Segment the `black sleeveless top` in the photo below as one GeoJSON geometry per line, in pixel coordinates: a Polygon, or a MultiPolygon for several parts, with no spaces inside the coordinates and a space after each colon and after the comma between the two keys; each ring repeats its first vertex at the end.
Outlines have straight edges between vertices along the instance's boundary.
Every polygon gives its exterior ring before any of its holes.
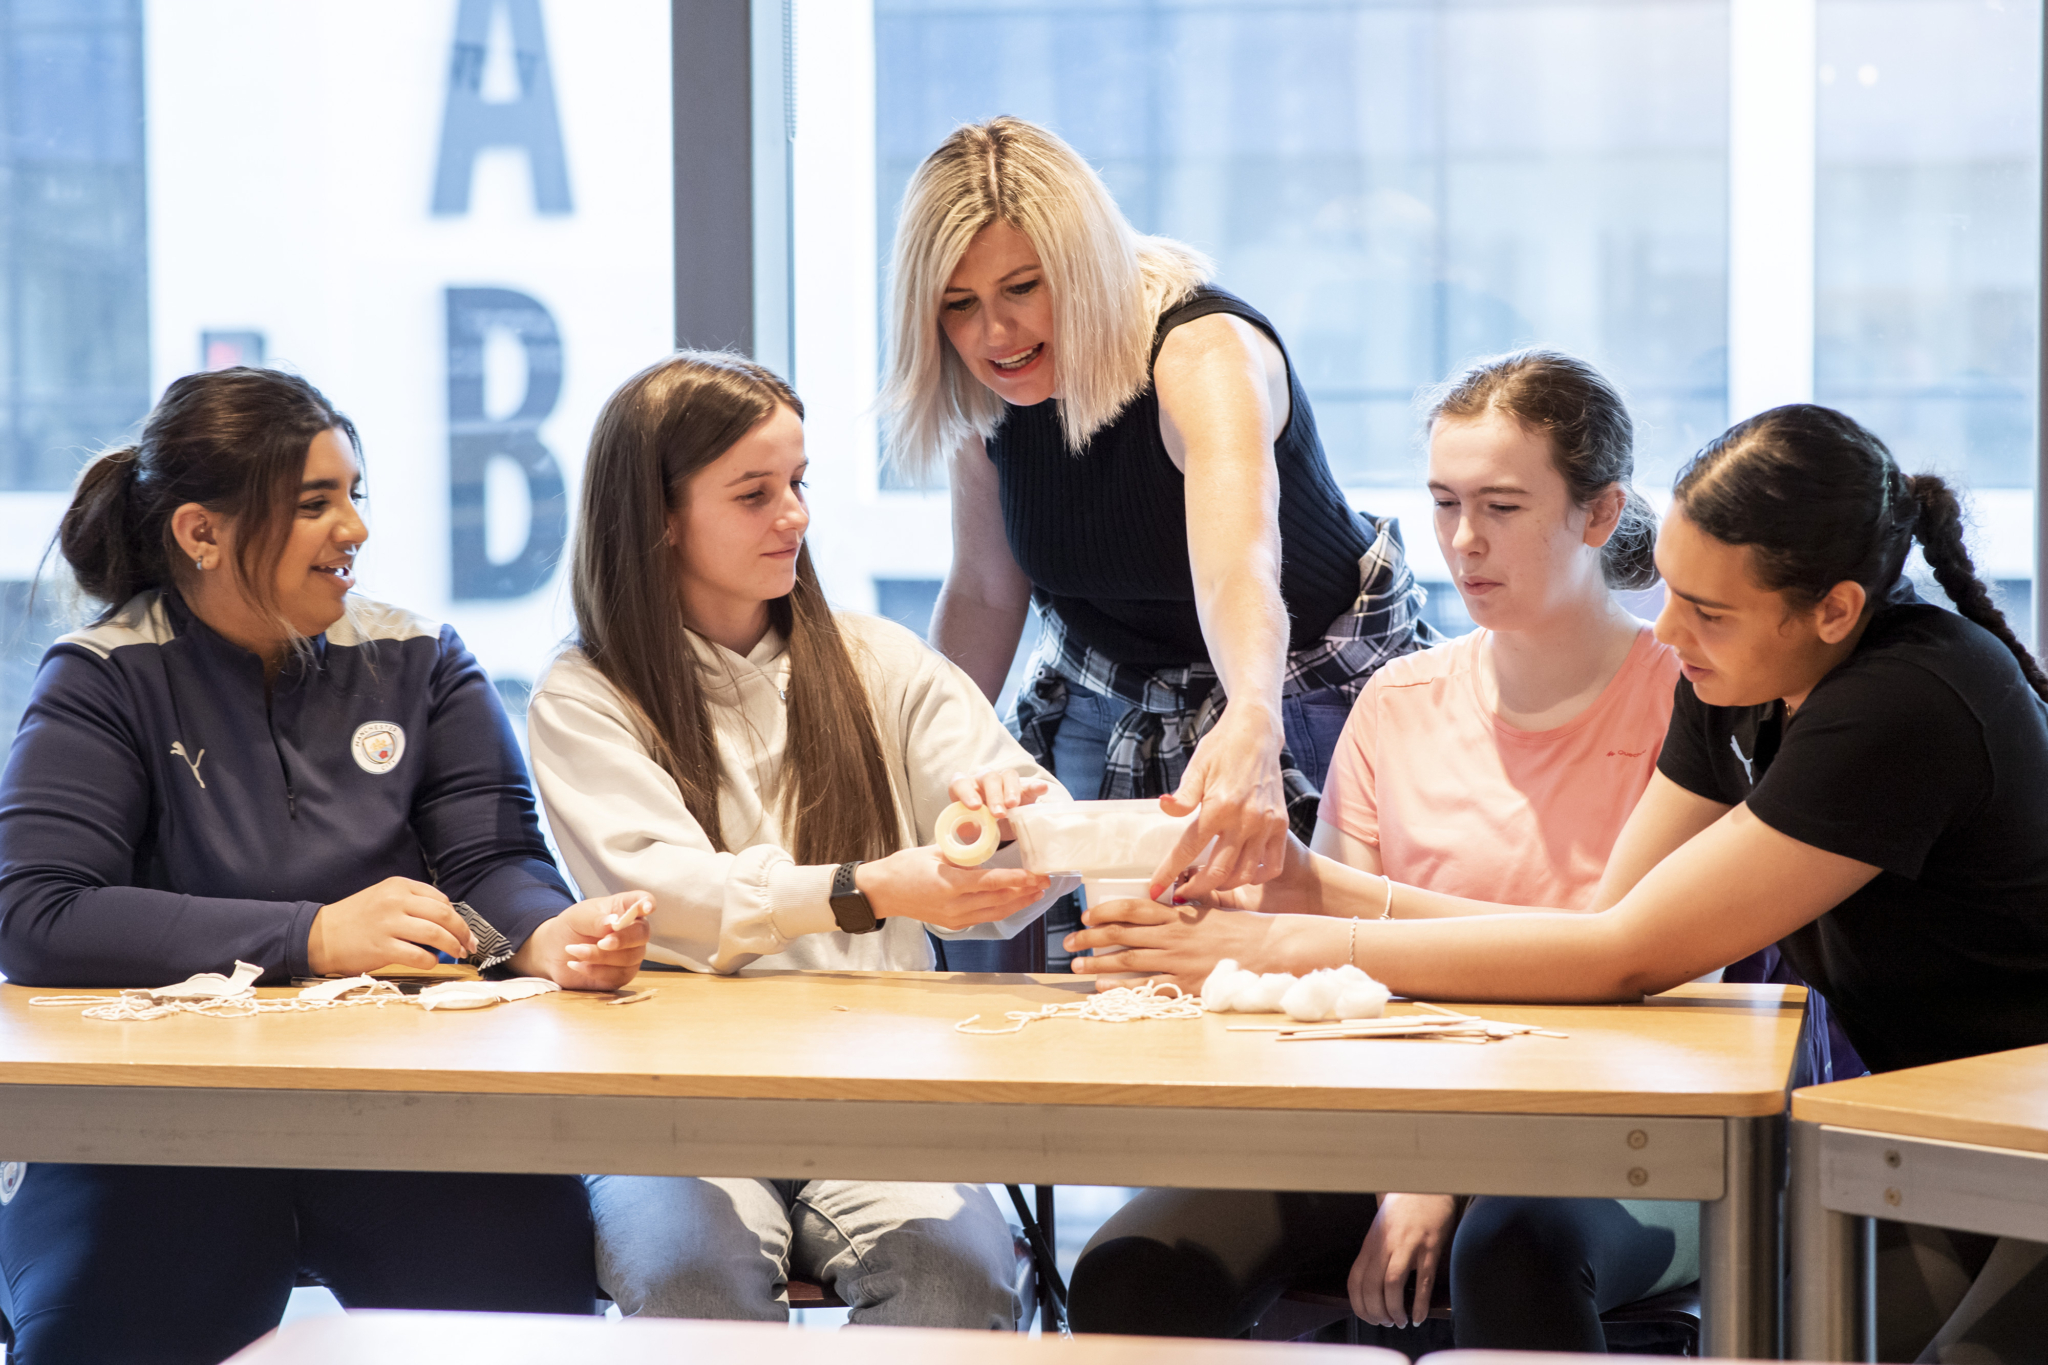
{"type": "MultiPolygon", "coordinates": [[[[1057,610],[1072,638],[1123,664],[1152,670],[1210,661],[1196,609],[1185,512],[1184,477],[1169,457],[1160,434],[1157,388],[1150,381],[1137,397],[1076,456],[1066,449],[1054,399],[1032,407],[1010,407],[986,447],[996,467],[1007,538],[1016,561],[1030,578],[1040,608],[1057,610]]],[[[1290,415],[1274,446],[1280,486],[1281,594],[1290,618],[1289,652],[1311,645],[1356,599],[1360,588],[1358,561],[1372,543],[1369,530],[1349,506],[1328,467],[1308,400],[1289,360],[1290,415]]],[[[1153,361],[1172,328],[1215,312],[1240,317],[1258,327],[1286,351],[1270,322],[1238,297],[1204,286],[1160,317],[1153,344],[1153,361]]]]}

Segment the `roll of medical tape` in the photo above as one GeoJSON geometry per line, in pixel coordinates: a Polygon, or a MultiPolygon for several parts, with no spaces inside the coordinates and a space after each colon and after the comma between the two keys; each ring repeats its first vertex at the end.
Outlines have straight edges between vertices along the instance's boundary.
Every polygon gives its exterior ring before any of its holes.
{"type": "Polygon", "coordinates": [[[937,824],[938,843],[943,857],[952,864],[963,867],[974,866],[986,861],[996,850],[999,840],[997,820],[985,806],[971,808],[957,801],[944,811],[937,824]],[[979,826],[979,836],[970,844],[959,843],[959,830],[968,823],[979,826]]]}

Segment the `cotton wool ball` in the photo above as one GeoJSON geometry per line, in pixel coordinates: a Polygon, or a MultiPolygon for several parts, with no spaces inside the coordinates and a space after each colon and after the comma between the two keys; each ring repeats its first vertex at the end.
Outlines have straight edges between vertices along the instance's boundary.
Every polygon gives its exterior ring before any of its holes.
{"type": "Polygon", "coordinates": [[[1388,988],[1356,967],[1347,965],[1336,974],[1342,982],[1333,1002],[1333,1016],[1340,1020],[1381,1018],[1391,994],[1388,988]]]}
{"type": "Polygon", "coordinates": [[[1326,969],[1314,971],[1301,978],[1286,992],[1281,1001],[1281,1008],[1291,1018],[1300,1022],[1316,1022],[1332,1017],[1331,1010],[1343,986],[1337,973],[1326,969]]]}
{"type": "Polygon", "coordinates": [[[1206,979],[1201,990],[1203,1006],[1207,1012],[1228,1012],[1233,1009],[1234,999],[1242,983],[1256,980],[1254,975],[1240,968],[1234,959],[1220,959],[1206,979]]]}
{"type": "Polygon", "coordinates": [[[1240,990],[1233,1003],[1234,1010],[1247,1013],[1276,1013],[1280,1011],[1282,998],[1298,979],[1290,973],[1266,973],[1260,975],[1254,983],[1240,990]]]}

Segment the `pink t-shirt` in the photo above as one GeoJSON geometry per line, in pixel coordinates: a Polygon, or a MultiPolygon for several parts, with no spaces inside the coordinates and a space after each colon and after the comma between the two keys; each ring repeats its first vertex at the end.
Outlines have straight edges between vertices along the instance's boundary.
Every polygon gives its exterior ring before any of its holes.
{"type": "Polygon", "coordinates": [[[1589,907],[1618,834],[1650,779],[1668,726],[1678,669],[1676,653],[1643,628],[1616,676],[1587,710],[1567,724],[1538,733],[1500,722],[1481,700],[1475,675],[1488,632],[1482,630],[1388,664],[1373,676],[1348,718],[1327,777],[1319,818],[1379,850],[1385,872],[1395,880],[1444,893],[1503,903],[1578,909],[1589,907]]]}

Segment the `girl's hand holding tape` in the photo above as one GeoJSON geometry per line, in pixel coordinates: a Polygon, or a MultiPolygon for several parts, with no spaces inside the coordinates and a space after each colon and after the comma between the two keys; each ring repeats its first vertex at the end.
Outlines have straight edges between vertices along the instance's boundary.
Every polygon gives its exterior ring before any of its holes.
{"type": "Polygon", "coordinates": [[[956,776],[948,787],[955,804],[940,815],[935,846],[906,849],[881,860],[863,863],[855,870],[855,883],[867,897],[877,918],[907,917],[944,929],[961,929],[1006,918],[1046,895],[1051,878],[1014,868],[987,868],[980,865],[1012,834],[1004,814],[1034,802],[1050,788],[1042,779],[1023,779],[1011,768],[988,768],[977,774],[956,776]]]}
{"type": "Polygon", "coordinates": [[[959,929],[1006,918],[1043,897],[1051,886],[1050,878],[1015,868],[959,867],[946,860],[936,846],[905,849],[880,860],[861,863],[854,873],[855,883],[866,896],[877,918],[908,917],[944,929],[959,929]]]}

